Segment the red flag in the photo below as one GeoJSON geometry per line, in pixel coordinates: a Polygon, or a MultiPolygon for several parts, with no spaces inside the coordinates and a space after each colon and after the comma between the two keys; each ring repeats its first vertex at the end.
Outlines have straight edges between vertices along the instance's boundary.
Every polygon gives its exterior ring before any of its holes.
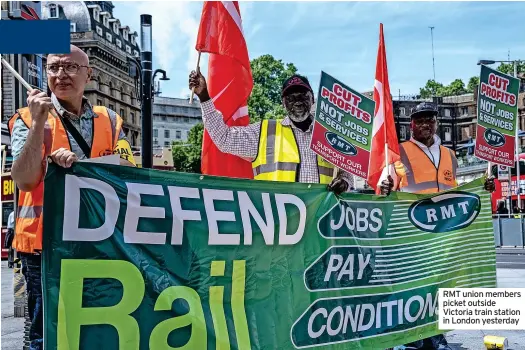
{"type": "MultiPolygon", "coordinates": [[[[209,63],[207,83],[210,96],[213,100],[216,107],[223,115],[224,120],[228,126],[244,126],[249,124],[247,101],[253,87],[253,81],[247,47],[243,33],[241,17],[238,3],[230,1],[205,1],[203,7],[202,14],[196,46],[197,51],[209,53],[209,63]]],[[[253,178],[251,163],[238,157],[220,152],[205,129],[203,139],[201,167],[203,174],[241,178],[253,178]]]]}
{"type": "Polygon", "coordinates": [[[376,67],[376,75],[374,85],[375,117],[373,124],[373,129],[372,148],[370,158],[368,178],[368,184],[372,187],[376,189],[376,193],[380,193],[378,183],[384,168],[388,165],[400,160],[399,146],[395,126],[393,112],[393,106],[390,91],[385,46],[383,32],[383,25],[380,23],[380,33],[378,53],[376,67]]]}

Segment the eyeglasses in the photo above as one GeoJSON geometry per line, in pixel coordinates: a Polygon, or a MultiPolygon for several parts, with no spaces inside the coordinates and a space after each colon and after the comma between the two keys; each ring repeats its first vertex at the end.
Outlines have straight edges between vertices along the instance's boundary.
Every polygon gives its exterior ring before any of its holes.
{"type": "Polygon", "coordinates": [[[80,65],[79,65],[75,63],[67,63],[62,65],[60,64],[51,64],[46,66],[48,74],[52,75],[56,75],[58,74],[61,67],[63,68],[63,69],[66,74],[77,74],[80,68],[82,67],[89,68],[88,66],[80,65]]]}

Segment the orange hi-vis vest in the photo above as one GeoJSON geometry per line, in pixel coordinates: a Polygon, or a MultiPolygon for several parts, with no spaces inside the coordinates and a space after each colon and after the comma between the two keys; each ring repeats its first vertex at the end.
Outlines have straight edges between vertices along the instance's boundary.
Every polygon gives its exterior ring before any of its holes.
{"type": "Polygon", "coordinates": [[[400,148],[401,163],[395,165],[397,175],[401,178],[399,186],[403,191],[412,193],[425,194],[437,193],[457,186],[456,178],[457,162],[456,158],[450,149],[440,145],[440,160],[437,169],[432,159],[417,145],[410,141],[401,143],[400,148]]]}
{"type": "MultiPolygon", "coordinates": [[[[15,229],[15,236],[12,245],[18,252],[31,253],[42,249],[43,207],[43,192],[44,183],[42,180],[34,190],[29,192],[19,191],[15,229]]],[[[114,133],[113,134],[111,121],[106,108],[102,106],[94,106],[93,110],[98,117],[93,118],[93,138],[90,157],[93,158],[111,154],[115,148],[122,125],[122,120],[118,115],[114,133]]],[[[44,144],[42,148],[42,156],[43,162],[46,162],[46,157],[56,150],[62,148],[71,150],[68,136],[62,123],[59,118],[54,116],[50,112],[44,130],[44,144]]],[[[9,120],[9,129],[12,134],[15,121],[20,117],[29,129],[32,123],[32,118],[28,107],[17,110],[19,112],[9,120]]]]}

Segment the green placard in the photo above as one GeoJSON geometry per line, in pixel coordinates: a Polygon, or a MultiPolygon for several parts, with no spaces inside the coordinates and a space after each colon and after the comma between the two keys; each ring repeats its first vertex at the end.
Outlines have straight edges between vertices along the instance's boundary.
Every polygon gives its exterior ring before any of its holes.
{"type": "Polygon", "coordinates": [[[480,83],[478,91],[477,106],[477,120],[475,153],[476,157],[506,166],[514,166],[516,138],[518,131],[518,99],[520,80],[492,69],[486,66],[482,65],[480,75],[480,83]]]}
{"type": "Polygon", "coordinates": [[[366,179],[368,174],[375,102],[326,73],[322,71],[319,88],[314,126],[312,134],[311,149],[332,164],[354,175],[366,179]]]}
{"type": "Polygon", "coordinates": [[[98,164],[76,163],[70,170],[51,165],[45,180],[43,269],[45,329],[45,348],[50,349],[231,349],[291,349],[312,347],[326,349],[383,349],[437,334],[437,292],[439,287],[495,287],[495,251],[489,194],[482,189],[482,179],[435,196],[394,193],[388,197],[354,194],[337,197],[322,185],[231,179],[98,164]]]}

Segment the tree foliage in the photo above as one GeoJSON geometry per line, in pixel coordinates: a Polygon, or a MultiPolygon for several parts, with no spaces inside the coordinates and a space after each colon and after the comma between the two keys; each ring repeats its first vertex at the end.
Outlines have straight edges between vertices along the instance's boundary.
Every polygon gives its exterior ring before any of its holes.
{"type": "Polygon", "coordinates": [[[248,102],[248,107],[250,119],[253,122],[265,119],[274,119],[282,117],[286,114],[282,105],[281,96],[282,83],[289,77],[297,72],[297,69],[293,63],[283,63],[283,61],[275,59],[272,55],[266,54],[252,60],[251,63],[252,74],[254,82],[254,86],[248,102]]]}
{"type": "Polygon", "coordinates": [[[201,158],[202,140],[204,128],[202,123],[197,124],[190,130],[187,141],[174,141],[172,144],[172,152],[175,170],[180,172],[201,173],[201,158]]]}
{"type": "Polygon", "coordinates": [[[420,92],[421,98],[429,98],[433,96],[443,96],[444,91],[444,87],[442,83],[436,82],[435,80],[431,79],[429,79],[424,88],[420,88],[420,92]]]}
{"type": "MultiPolygon", "coordinates": [[[[514,74],[514,67],[513,63],[502,63],[498,66],[497,70],[503,73],[513,76],[514,74]]],[[[518,74],[522,73],[521,74],[525,73],[525,62],[522,62],[517,65],[517,72],[518,74]]]]}
{"type": "Polygon", "coordinates": [[[479,76],[474,76],[469,79],[469,81],[467,87],[468,92],[472,93],[476,90],[480,83],[479,76]]]}
{"type": "Polygon", "coordinates": [[[449,84],[450,85],[445,85],[432,79],[428,80],[426,84],[423,88],[420,88],[420,94],[421,98],[429,98],[433,96],[440,97],[461,95],[467,93],[472,93],[476,88],[477,84],[479,84],[479,77],[471,77],[466,88],[465,83],[460,79],[456,79],[449,84]]]}

